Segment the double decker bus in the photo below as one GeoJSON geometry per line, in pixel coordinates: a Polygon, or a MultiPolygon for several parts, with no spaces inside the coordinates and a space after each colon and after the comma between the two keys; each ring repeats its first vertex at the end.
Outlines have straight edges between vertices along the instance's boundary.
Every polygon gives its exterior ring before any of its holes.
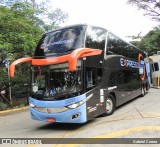
{"type": "Polygon", "coordinates": [[[31,90],[29,100],[31,119],[47,122],[74,123],[84,123],[100,115],[110,115],[115,111],[116,107],[121,105],[130,100],[138,96],[144,96],[149,89],[149,85],[146,72],[144,59],[146,56],[145,52],[139,49],[131,44],[124,41],[106,29],[100,27],[83,24],[79,24],[54,30],[43,35],[37,46],[33,57],[23,58],[14,61],[10,66],[10,76],[14,77],[15,66],[20,63],[27,62],[31,62],[31,90]]]}

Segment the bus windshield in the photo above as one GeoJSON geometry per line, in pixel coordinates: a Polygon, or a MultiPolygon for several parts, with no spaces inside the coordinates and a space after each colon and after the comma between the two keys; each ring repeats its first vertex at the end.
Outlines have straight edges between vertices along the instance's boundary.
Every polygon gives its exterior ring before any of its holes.
{"type": "Polygon", "coordinates": [[[58,30],[50,32],[51,33],[46,33],[41,39],[38,45],[37,46],[35,53],[35,56],[51,56],[60,54],[66,54],[75,49],[80,48],[84,46],[84,40],[85,26],[73,26],[75,27],[71,27],[58,30]]]}
{"type": "Polygon", "coordinates": [[[69,71],[67,67],[69,65],[66,63],[61,64],[46,66],[36,66],[32,67],[32,90],[31,88],[33,98],[46,100],[61,99],[72,97],[78,95],[79,95],[82,90],[82,81],[81,66],[81,62],[79,61],[77,65],[77,70],[72,72],[69,71]]]}

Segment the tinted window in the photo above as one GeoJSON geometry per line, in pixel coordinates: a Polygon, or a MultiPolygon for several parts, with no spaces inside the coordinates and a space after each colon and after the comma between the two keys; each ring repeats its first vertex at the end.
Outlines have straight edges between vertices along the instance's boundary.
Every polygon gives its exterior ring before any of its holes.
{"type": "Polygon", "coordinates": [[[117,85],[117,74],[116,76],[117,72],[112,72],[109,77],[109,81],[108,86],[110,86],[108,87],[117,85]]]}
{"type": "Polygon", "coordinates": [[[107,49],[107,53],[110,54],[114,54],[121,55],[121,48],[123,45],[120,39],[116,36],[111,33],[110,32],[108,36],[107,49]]]}
{"type": "Polygon", "coordinates": [[[103,28],[92,27],[88,27],[87,32],[86,42],[85,46],[88,48],[100,49],[104,50],[105,46],[106,36],[106,30],[102,29],[103,28]]]}
{"type": "Polygon", "coordinates": [[[133,46],[126,42],[122,40],[118,37],[111,33],[110,32],[108,36],[107,49],[107,54],[111,55],[110,54],[122,55],[126,57],[131,58],[138,60],[139,50],[138,50],[133,46]]]}
{"type": "Polygon", "coordinates": [[[138,60],[139,51],[132,46],[130,47],[131,49],[131,58],[138,60]]]}
{"type": "Polygon", "coordinates": [[[73,97],[74,96],[81,92],[82,88],[82,78],[81,61],[79,60],[77,64],[77,68],[76,71],[69,71],[68,68],[68,64],[66,63],[59,64],[47,66],[36,66],[32,67],[32,89],[31,93],[34,98],[38,98],[47,100],[48,99],[64,98],[71,97],[71,92],[73,97]]]}
{"type": "Polygon", "coordinates": [[[42,38],[37,46],[35,54],[35,56],[44,56],[55,55],[57,54],[71,51],[75,49],[83,47],[84,42],[83,38],[84,38],[85,27],[83,26],[76,26],[74,27],[73,27],[62,29],[45,34],[42,38]]]}
{"type": "Polygon", "coordinates": [[[100,82],[101,84],[102,78],[102,68],[96,68],[90,67],[86,67],[86,73],[85,71],[86,75],[85,73],[86,77],[86,86],[87,90],[89,90],[94,87],[98,85],[100,82]]]}
{"type": "Polygon", "coordinates": [[[118,85],[129,83],[131,79],[131,75],[130,70],[122,70],[118,71],[118,77],[117,82],[118,80],[118,85]]]}

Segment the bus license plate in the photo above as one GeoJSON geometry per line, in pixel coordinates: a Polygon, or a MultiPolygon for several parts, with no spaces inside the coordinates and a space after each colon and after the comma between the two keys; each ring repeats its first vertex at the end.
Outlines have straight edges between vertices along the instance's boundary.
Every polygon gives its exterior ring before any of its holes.
{"type": "Polygon", "coordinates": [[[56,119],[54,118],[46,118],[46,122],[56,122],[56,119]]]}

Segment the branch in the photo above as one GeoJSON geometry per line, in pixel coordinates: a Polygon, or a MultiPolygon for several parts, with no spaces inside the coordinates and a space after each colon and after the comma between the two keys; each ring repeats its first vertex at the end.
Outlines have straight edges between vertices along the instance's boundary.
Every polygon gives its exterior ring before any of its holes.
{"type": "Polygon", "coordinates": [[[154,0],[128,0],[128,2],[126,3],[130,4],[135,5],[140,9],[142,9],[146,11],[144,14],[145,15],[151,16],[153,20],[155,20],[159,21],[160,14],[159,9],[160,11],[160,1],[154,0]]]}

